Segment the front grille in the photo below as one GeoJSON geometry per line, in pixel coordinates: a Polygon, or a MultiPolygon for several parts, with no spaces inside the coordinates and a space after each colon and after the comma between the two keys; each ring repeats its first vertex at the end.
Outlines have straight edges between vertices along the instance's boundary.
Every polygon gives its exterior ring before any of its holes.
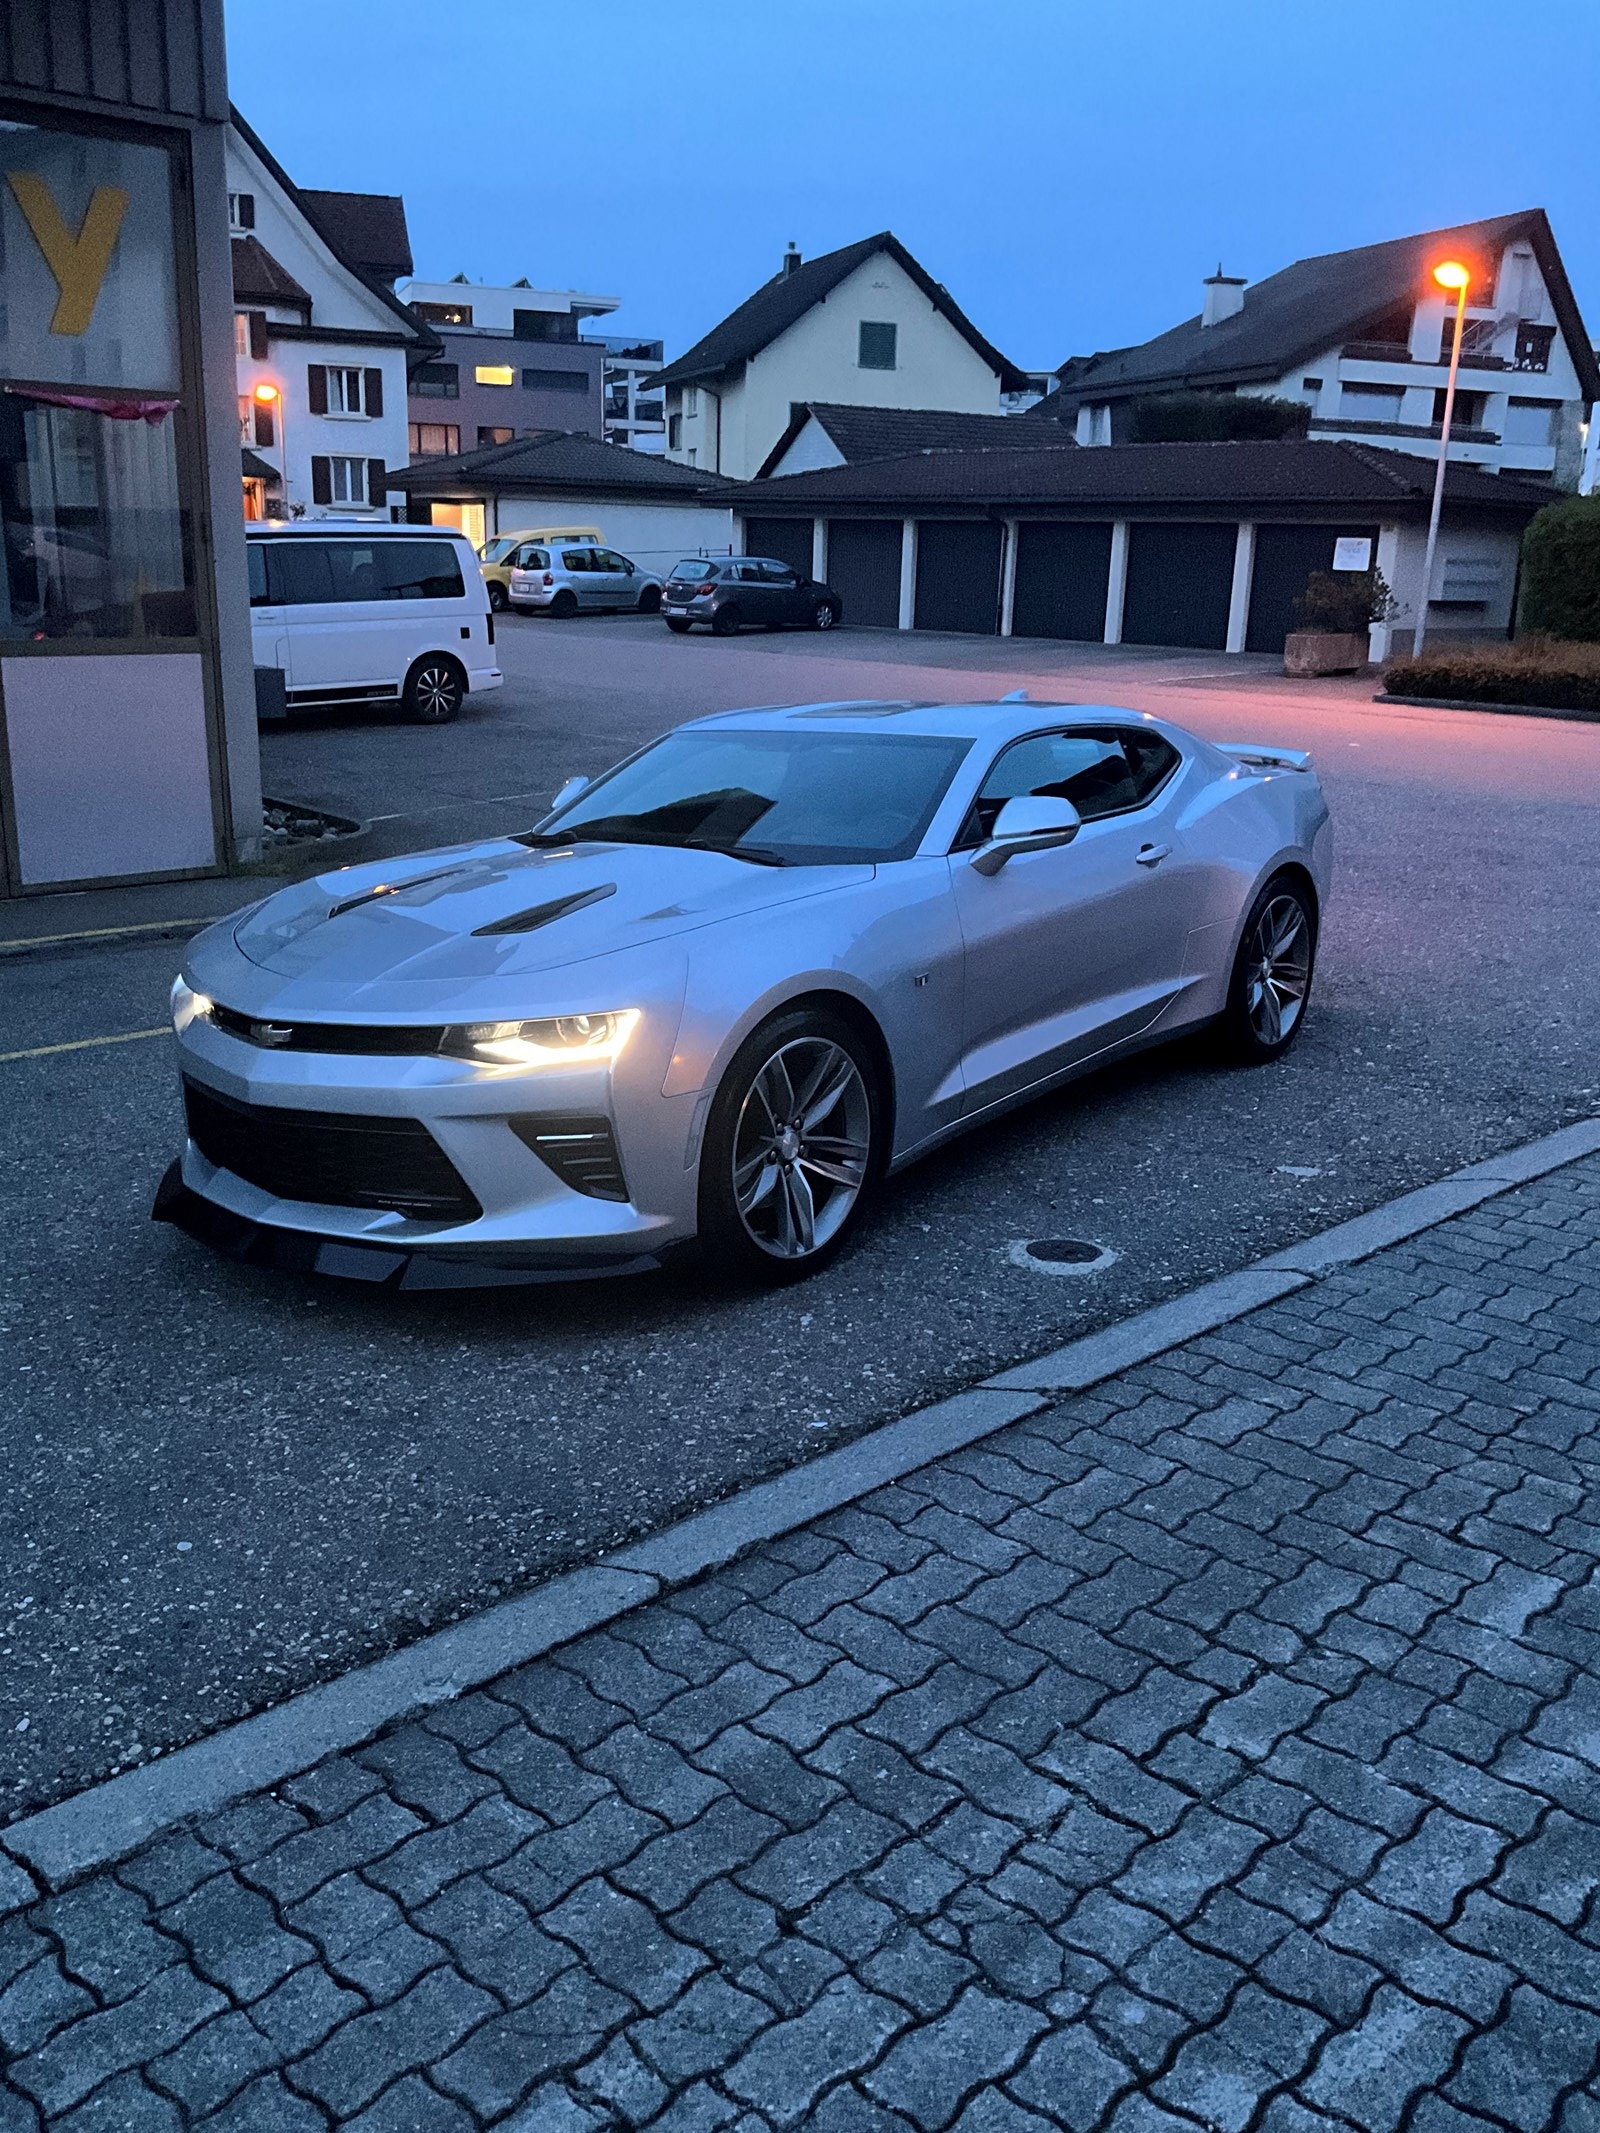
{"type": "Polygon", "coordinates": [[[315,1112],[242,1103],[184,1078],[184,1096],[189,1136],[206,1159],[274,1196],[325,1205],[391,1210],[421,1219],[465,1222],[479,1218],[482,1208],[435,1138],[416,1120],[315,1112]]]}
{"type": "Polygon", "coordinates": [[[515,1134],[567,1185],[583,1195],[609,1201],[627,1201],[628,1193],[610,1120],[604,1118],[523,1116],[509,1121],[515,1134]]]}
{"type": "Polygon", "coordinates": [[[378,1055],[436,1055],[445,1031],[439,1026],[347,1025],[328,1023],[290,1023],[267,1018],[254,1018],[215,1002],[209,1012],[210,1022],[223,1032],[263,1048],[333,1054],[378,1055]]]}

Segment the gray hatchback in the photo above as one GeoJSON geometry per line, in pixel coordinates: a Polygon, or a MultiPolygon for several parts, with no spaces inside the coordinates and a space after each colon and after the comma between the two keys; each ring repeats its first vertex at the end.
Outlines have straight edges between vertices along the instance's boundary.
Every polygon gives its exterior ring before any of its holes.
{"type": "Polygon", "coordinates": [[[711,559],[687,558],[675,565],[662,593],[661,609],[670,630],[681,634],[699,622],[718,635],[731,635],[747,624],[774,629],[789,626],[826,630],[841,621],[844,603],[832,588],[775,559],[743,556],[711,559]]]}
{"type": "Polygon", "coordinates": [[[629,610],[652,614],[661,607],[662,578],[613,550],[586,543],[565,545],[528,542],[510,558],[509,605],[518,612],[543,612],[561,620],[584,610],[629,610]]]}

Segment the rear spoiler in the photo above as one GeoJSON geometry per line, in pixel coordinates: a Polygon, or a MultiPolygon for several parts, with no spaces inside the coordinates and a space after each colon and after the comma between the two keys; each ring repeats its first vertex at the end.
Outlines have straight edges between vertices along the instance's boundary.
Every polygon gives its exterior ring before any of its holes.
{"type": "Polygon", "coordinates": [[[1215,744],[1222,752],[1253,768],[1270,771],[1275,770],[1309,771],[1312,767],[1312,757],[1308,751],[1246,743],[1222,743],[1215,744]]]}

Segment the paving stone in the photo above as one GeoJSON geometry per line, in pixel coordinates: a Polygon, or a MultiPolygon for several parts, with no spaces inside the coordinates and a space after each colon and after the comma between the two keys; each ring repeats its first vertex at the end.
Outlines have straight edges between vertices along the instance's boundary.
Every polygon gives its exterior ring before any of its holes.
{"type": "Polygon", "coordinates": [[[706,1745],[727,1727],[749,1720],[789,1690],[790,1684],[779,1674],[766,1671],[741,1660],[703,1687],[689,1689],[652,1715],[652,1729],[690,1754],[706,1745]]]}
{"type": "Polygon", "coordinates": [[[963,1800],[926,1833],[925,1842],[942,1857],[976,1875],[995,1872],[1024,1840],[1024,1832],[1015,1824],[984,1813],[963,1800]]]}
{"type": "Polygon", "coordinates": [[[1134,2071],[1106,2048],[1084,2021],[1075,2022],[1055,2030],[1045,2038],[1021,2072],[1009,2078],[1009,2091],[1069,2133],[1092,2133],[1119,2094],[1135,2085],[1134,2071]]]}
{"type": "MultiPolygon", "coordinates": [[[[515,1803],[541,1817],[544,1822],[563,1825],[573,1822],[612,1790],[609,1777],[581,1766],[565,1746],[521,1724],[504,1728],[491,1740],[472,1752],[487,1782],[496,1783],[515,1803]]],[[[614,1738],[620,1729],[609,1729],[607,1739],[614,1738]]]]}
{"type": "Polygon", "coordinates": [[[1512,1994],[1504,2021],[1472,2039],[1445,2093],[1455,2102],[1485,2115],[1505,2119],[1521,2133],[1540,2133],[1551,2121],[1560,2092],[1592,2076],[1600,2040],[1600,2019],[1556,2002],[1528,1986],[1519,1986],[1512,1994]]]}
{"type": "Polygon", "coordinates": [[[784,1825],[726,1795],[716,1799],[696,1823],[655,1837],[610,1871],[617,1883],[663,1911],[677,1909],[708,1884],[741,1868],[760,1855],[782,1831],[784,1825]]]}
{"type": "Polygon", "coordinates": [[[634,1726],[619,1729],[588,1752],[587,1761],[594,1771],[609,1780],[630,1803],[676,1827],[693,1821],[725,1788],[688,1761],[677,1749],[634,1726]]]}
{"type": "Polygon", "coordinates": [[[327,2121],[323,2113],[306,2099],[294,2094],[276,2073],[253,2080],[222,2108],[202,2121],[204,2133],[325,2133],[327,2121]]]}
{"type": "Polygon", "coordinates": [[[1446,2005],[1477,2023],[1492,2021],[1513,1981],[1506,1967],[1463,1951],[1420,1920],[1371,1901],[1362,1891],[1347,1892],[1321,1931],[1329,1944],[1364,1956],[1416,1996],[1446,2005]]]}
{"type": "Polygon", "coordinates": [[[1191,2026],[1185,2015],[1128,1989],[1118,1981],[1105,1985],[1094,1997],[1090,2017],[1094,2027],[1110,2044],[1115,2052],[1142,2075],[1149,2076],[1163,2065],[1175,2043],[1191,2026]]]}
{"type": "Polygon", "coordinates": [[[510,2007],[522,2005],[542,1992],[559,1973],[575,1961],[572,1951],[533,1923],[523,1906],[477,1875],[460,1880],[414,1913],[417,1928],[445,1952],[463,1977],[489,1990],[510,2007]]]}
{"type": "Polygon", "coordinates": [[[455,1744],[418,1725],[407,1725],[360,1750],[355,1761],[380,1777],[389,1795],[435,1822],[450,1822],[495,1789],[492,1779],[467,1764],[455,1744]]]}
{"type": "Polygon", "coordinates": [[[1038,1759],[1044,1767],[1115,1819],[1135,1824],[1152,1835],[1162,1835],[1174,1828],[1191,1803],[1182,1791],[1148,1775],[1136,1762],[1117,1749],[1068,1732],[1038,1759]]]}
{"type": "Polygon", "coordinates": [[[427,2085],[418,2075],[407,2075],[388,2089],[366,2109],[344,2123],[348,2133],[476,2133],[476,2123],[468,2113],[427,2085]]]}
{"type": "Polygon", "coordinates": [[[761,1998],[738,1990],[717,1974],[700,1976],[668,2009],[632,2026],[629,2033],[637,2048],[664,2079],[677,2086],[723,2067],[755,2035],[773,2022],[773,2010],[761,1998]]]}
{"type": "Polygon", "coordinates": [[[651,2011],[660,2011],[706,1963],[700,1951],[666,1934],[646,1906],[599,1879],[584,1883],[543,1920],[550,1931],[574,1945],[594,1975],[651,2011]]]}
{"type": "Polygon", "coordinates": [[[887,1852],[901,1836],[898,1826],[848,1800],[833,1806],[811,1829],[776,1840],[751,1864],[736,1876],[741,1886],[782,1910],[797,1911],[809,1905],[846,1875],[864,1872],[887,1852]]]}
{"type": "Polygon", "coordinates": [[[156,1841],[120,1864],[116,1870],[118,1879],[140,1891],[157,1910],[180,1900],[230,1864],[227,1856],[184,1829],[156,1841]]]}
{"type": "Polygon", "coordinates": [[[693,1901],[672,1916],[673,1932],[703,1948],[722,1966],[735,1969],[760,1953],[780,1936],[780,1922],[771,1906],[744,1893],[730,1881],[719,1878],[700,1891],[693,1901]]]}
{"type": "Polygon", "coordinates": [[[921,1684],[887,1696],[861,1722],[864,1730],[894,1743],[910,1755],[916,1756],[950,1727],[975,1717],[1000,1693],[996,1683],[988,1676],[976,1674],[951,1662],[941,1666],[921,1684]]]}
{"type": "Polygon", "coordinates": [[[631,1716],[623,1708],[597,1696],[568,1670],[549,1661],[537,1661],[493,1683],[494,1697],[520,1711],[536,1728],[561,1745],[580,1752],[592,1747],[631,1716]]]}
{"type": "Polygon", "coordinates": [[[66,1971],[91,1989],[102,2004],[113,2004],[140,1989],[153,1974],[180,1960],[182,1950],[174,1940],[155,1927],[146,1898],[108,1876],[97,1876],[33,1907],[31,1923],[60,1942],[66,1971]]]}
{"type": "Polygon", "coordinates": [[[226,2003],[218,1993],[181,1967],[166,1968],[139,1992],[108,2009],[85,2014],[7,2068],[7,2078],[36,2101],[47,2115],[64,2111],[114,2075],[125,2072],[178,2045],[207,2019],[224,2011],[226,2003]]]}
{"type": "Polygon", "coordinates": [[[601,1631],[568,1645],[555,1656],[555,1665],[573,1672],[596,1697],[638,1717],[645,1717],[682,1691],[684,1675],[657,1665],[637,1644],[626,1637],[601,1631]]]}
{"type": "Polygon", "coordinates": [[[544,1994],[524,2008],[484,2023],[465,2042],[430,2068],[430,2078],[448,2094],[459,2097],[482,2118],[493,2121],[510,2112],[550,2075],[576,2067],[592,2057],[607,2035],[633,2012],[631,2003],[576,1967],[560,1975],[544,1994]]]}
{"type": "Polygon", "coordinates": [[[352,1874],[337,1876],[285,1915],[304,1945],[314,1941],[336,1977],[376,2003],[395,1998],[421,1976],[447,1958],[441,1945],[414,1929],[391,1897],[352,1874]]]}
{"type": "Polygon", "coordinates": [[[1117,1892],[1128,1900],[1158,1911],[1176,1925],[1192,1917],[1212,1891],[1241,1877],[1264,1843],[1259,1832],[1201,1806],[1193,1809],[1175,1832],[1140,1849],[1116,1884],[1117,1892]]]}
{"type": "Polygon", "coordinates": [[[948,2007],[962,1986],[975,1975],[972,1963],[952,1950],[941,1946],[914,1927],[901,1930],[872,1958],[860,1966],[861,1981],[875,1991],[899,2000],[926,2019],[948,2007]]]}
{"type": "Polygon", "coordinates": [[[1450,1918],[1465,1890],[1490,1878],[1505,1847],[1503,1834],[1434,1808],[1412,1838],[1386,1853],[1370,1883],[1373,1895],[1397,1909],[1410,1910],[1441,1924],[1450,1918]]]}
{"type": "Polygon", "coordinates": [[[500,2123],[497,2133],[599,2133],[599,2129],[614,2122],[604,2107],[592,2107],[578,2102],[564,2083],[551,2082],[542,2087],[522,2108],[500,2123]]]}
{"type": "Polygon", "coordinates": [[[358,1995],[338,1986],[319,1965],[310,1964],[295,1972],[249,2008],[251,2020],[271,2038],[285,2062],[296,2058],[316,2047],[342,2021],[359,2011],[364,2004],[358,1995]]]}
{"type": "Polygon", "coordinates": [[[780,2016],[794,2016],[806,2010],[846,1971],[846,1966],[834,1952],[797,1934],[783,1934],[734,1978],[739,1987],[764,1998],[780,2016]]]}
{"type": "Polygon", "coordinates": [[[428,1974],[396,2002],[350,2019],[294,2069],[294,2083],[336,2114],[350,2115],[372,2101],[380,2090],[406,2072],[430,2065],[499,2009],[495,2000],[443,1967],[428,1974]]]}
{"type": "Polygon", "coordinates": [[[190,2118],[199,2118],[219,2107],[255,2077],[274,2067],[279,2055],[273,2043],[241,2013],[230,2010],[199,2028],[175,2050],[152,2060],[147,2073],[156,2088],[179,2101],[190,2118]]]}
{"type": "Polygon", "coordinates": [[[119,2076],[64,2119],[53,2121],[67,2133],[178,2133],[183,2120],[170,2100],[157,2094],[138,2075],[130,2073],[119,2076]]]}
{"type": "Polygon", "coordinates": [[[883,1944],[899,1923],[895,1912],[849,1881],[834,1888],[803,1916],[800,1927],[807,1937],[832,1950],[854,1966],[883,1944]]]}
{"type": "Polygon", "coordinates": [[[530,1839],[546,1830],[542,1820],[497,1794],[479,1802],[455,1822],[411,1836],[385,1857],[369,1863],[364,1870],[368,1878],[392,1892],[404,1905],[419,1905],[465,1874],[501,1864],[530,1839]]]}
{"type": "Polygon", "coordinates": [[[1316,2009],[1330,2021],[1342,2026],[1354,2023],[1381,1974],[1373,1964],[1339,1952],[1324,1935],[1301,1931],[1291,1933],[1263,1958],[1257,1971],[1261,1981],[1283,1996],[1316,2009]]]}
{"type": "Polygon", "coordinates": [[[1509,1851],[1493,1884],[1495,1893],[1509,1902],[1534,1906],[1566,1926],[1576,1924],[1584,1915],[1594,1891],[1600,1886],[1600,1851],[1594,1829],[1557,1809],[1551,1813],[1534,1839],[1509,1851]]]}
{"type": "Polygon", "coordinates": [[[862,1806],[895,1819],[911,1830],[924,1829],[958,1798],[955,1787],[931,1775],[889,1742],[872,1738],[851,1727],[841,1727],[807,1756],[808,1765],[837,1779],[862,1806]]]}
{"type": "Polygon", "coordinates": [[[819,1819],[828,1807],[843,1796],[840,1785],[802,1761],[783,1738],[766,1738],[761,1732],[734,1725],[699,1751],[698,1761],[721,1780],[751,1809],[776,1818],[791,1829],[802,1829],[819,1819]]]}
{"type": "Polygon", "coordinates": [[[881,2103],[910,2117],[918,2127],[936,2133],[955,2119],[964,2098],[979,2084],[998,2080],[1020,2061],[1030,2044],[1049,2024],[1035,2011],[975,1988],[968,1989],[947,2013],[898,2041],[876,2068],[863,2077],[863,2088],[881,2103]]]}
{"type": "Polygon", "coordinates": [[[879,1995],[867,1993],[847,1978],[839,1981],[801,2016],[774,2024],[746,2047],[724,2075],[724,2085],[780,2127],[800,2123],[823,2088],[834,2079],[873,2062],[891,2036],[909,2021],[904,2011],[879,1995]]]}
{"type": "Polygon", "coordinates": [[[952,1781],[983,1810],[1032,1831],[1045,1831],[1072,1807],[1072,1794],[1030,1768],[1009,1749],[958,1726],[943,1736],[926,1756],[926,1765],[952,1781]]]}
{"type": "Polygon", "coordinates": [[[93,2011],[96,2004],[86,1988],[66,1978],[53,1949],[26,1967],[0,1995],[0,2043],[11,2057],[18,2058],[38,2048],[69,2023],[93,2011]]]}
{"type": "Polygon", "coordinates": [[[315,1821],[332,1821],[347,1812],[360,1800],[380,1788],[381,1781],[375,1770],[367,1768],[351,1756],[335,1755],[290,1779],[279,1789],[283,1798],[303,1810],[315,1821]]]}
{"type": "Polygon", "coordinates": [[[1168,2003],[1198,2023],[1211,2023],[1220,2012],[1244,1975],[1239,1966],[1222,1955],[1197,1947],[1176,1934],[1165,1934],[1149,1945],[1126,1966],[1127,1979],[1143,1994],[1168,2003]]]}
{"type": "Polygon", "coordinates": [[[329,1823],[301,1829],[271,1849],[244,1861],[246,1878],[282,1905],[292,1904],[339,1873],[373,1862],[425,1827],[418,1817],[380,1793],[359,1802],[349,1813],[329,1823]]]}
{"type": "Polygon", "coordinates": [[[536,1912],[550,1907],[590,1874],[617,1869],[662,1829],[660,1822],[612,1796],[600,1800],[574,1824],[535,1836],[501,1864],[489,1870],[490,1880],[520,1897],[536,1912]]]}
{"type": "Polygon", "coordinates": [[[1286,1734],[1297,1731],[1325,1701],[1323,1692],[1308,1684],[1291,1681],[1275,1674],[1265,1674],[1241,1694],[1214,1705],[1207,1716],[1202,1737],[1213,1744],[1257,1760],[1265,1758],[1286,1734]]]}
{"type": "Polygon", "coordinates": [[[1309,2105],[1343,2115],[1370,2133],[1394,2133],[1413,2097],[1441,2080],[1468,2025],[1439,2008],[1422,2005],[1389,1985],[1378,1989],[1361,2024],[1332,2037],[1300,2092],[1309,2105]]]}
{"type": "Polygon", "coordinates": [[[637,2125],[656,2118],[668,2098],[669,2091],[659,2078],[640,2058],[626,2037],[618,2037],[598,2056],[576,2071],[572,2079],[586,2097],[598,2098],[627,2125],[637,2125]]]}

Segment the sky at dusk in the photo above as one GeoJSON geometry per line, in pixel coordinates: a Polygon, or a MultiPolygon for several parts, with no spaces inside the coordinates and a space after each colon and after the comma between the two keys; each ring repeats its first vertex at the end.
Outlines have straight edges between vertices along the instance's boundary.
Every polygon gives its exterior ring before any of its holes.
{"type": "Polygon", "coordinates": [[[1201,278],[1218,267],[1257,280],[1296,258],[1534,205],[1548,209],[1592,337],[1600,330],[1600,8],[1583,0],[1099,0],[588,0],[429,0],[227,0],[232,98],[300,184],[404,195],[418,273],[617,294],[616,331],[663,337],[677,354],[776,270],[788,239],[809,257],[883,228],[893,229],[995,343],[1025,367],[1053,367],[1070,354],[1142,340],[1198,310],[1201,278]]]}

